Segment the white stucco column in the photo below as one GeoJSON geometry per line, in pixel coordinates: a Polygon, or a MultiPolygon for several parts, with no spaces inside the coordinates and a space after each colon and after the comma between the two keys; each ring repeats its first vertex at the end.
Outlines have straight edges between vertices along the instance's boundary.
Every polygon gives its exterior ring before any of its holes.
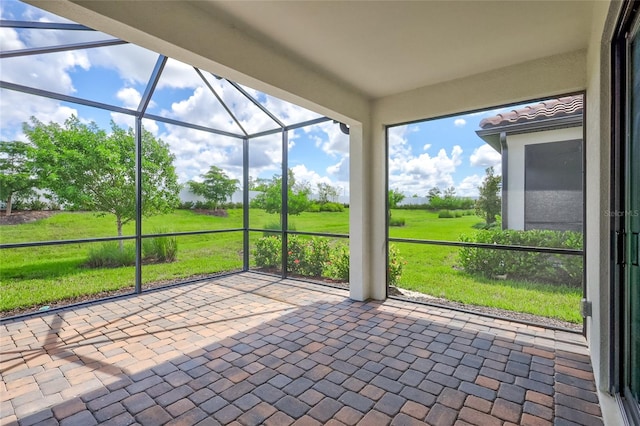
{"type": "Polygon", "coordinates": [[[362,124],[350,125],[350,157],[349,161],[350,191],[349,241],[350,251],[350,297],[355,300],[362,301],[368,299],[371,293],[369,285],[370,277],[368,272],[370,263],[367,252],[369,244],[368,220],[364,213],[368,210],[367,184],[366,133],[362,124]]]}
{"type": "Polygon", "coordinates": [[[370,247],[371,269],[371,298],[378,300],[384,300],[387,296],[387,243],[386,239],[387,213],[387,170],[386,129],[382,122],[374,120],[371,127],[371,145],[368,150],[371,156],[371,161],[369,165],[371,200],[370,208],[371,222],[370,237],[371,243],[370,247]]]}
{"type": "Polygon", "coordinates": [[[386,261],[385,244],[385,222],[384,218],[385,200],[385,160],[384,129],[373,132],[369,122],[350,126],[350,295],[351,299],[360,301],[370,299],[383,300],[386,296],[386,282],[385,265],[386,261]]]}

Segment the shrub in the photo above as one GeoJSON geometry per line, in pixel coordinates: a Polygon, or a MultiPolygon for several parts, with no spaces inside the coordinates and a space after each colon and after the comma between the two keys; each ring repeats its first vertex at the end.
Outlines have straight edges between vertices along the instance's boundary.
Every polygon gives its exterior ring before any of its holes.
{"type": "Polygon", "coordinates": [[[328,277],[345,282],[349,282],[349,276],[350,254],[349,247],[343,244],[339,244],[333,248],[329,256],[329,260],[327,263],[326,272],[328,277]]]}
{"type": "Polygon", "coordinates": [[[212,210],[216,209],[216,203],[215,203],[211,201],[197,201],[193,204],[193,208],[201,210],[212,210]]]}
{"type": "MultiPolygon", "coordinates": [[[[334,279],[345,281],[349,281],[349,271],[350,263],[349,250],[348,246],[340,244],[332,249],[326,269],[327,276],[334,279]]],[[[389,246],[389,258],[388,273],[389,285],[397,286],[400,281],[404,267],[407,263],[401,256],[398,248],[393,244],[389,246]]]]}
{"type": "Polygon", "coordinates": [[[84,265],[90,268],[112,268],[126,266],[131,266],[135,264],[135,246],[127,244],[121,249],[117,241],[109,241],[96,246],[92,246],[89,251],[88,258],[84,265]]]}
{"type": "Polygon", "coordinates": [[[453,218],[455,217],[455,213],[449,210],[441,210],[438,214],[438,218],[453,218]]]}
{"type": "MultiPolygon", "coordinates": [[[[324,276],[345,282],[349,281],[349,246],[342,244],[337,244],[332,247],[326,239],[314,237],[310,238],[291,234],[288,239],[288,255],[287,270],[292,273],[307,276],[317,277],[324,276]]],[[[281,266],[281,238],[275,235],[260,238],[256,243],[254,253],[256,265],[262,268],[272,268],[281,266]]],[[[401,258],[398,248],[390,244],[389,253],[389,263],[388,272],[390,285],[398,285],[404,266],[407,262],[401,258]]]]}
{"type": "Polygon", "coordinates": [[[195,204],[193,201],[184,201],[179,204],[178,209],[186,210],[190,210],[194,208],[195,204]]]}
{"type": "Polygon", "coordinates": [[[391,217],[389,221],[389,226],[396,226],[398,227],[405,226],[405,219],[403,218],[395,218],[391,217]]]}
{"type": "Polygon", "coordinates": [[[332,202],[326,202],[328,203],[321,204],[320,207],[320,211],[327,212],[343,212],[345,207],[341,204],[332,202]]]}
{"type": "Polygon", "coordinates": [[[309,239],[295,235],[288,236],[288,271],[302,275],[319,277],[323,275],[324,268],[329,258],[329,244],[327,240],[321,238],[313,237],[309,239]]]}
{"type": "Polygon", "coordinates": [[[407,263],[400,255],[400,251],[395,245],[391,244],[389,247],[389,253],[388,276],[388,284],[394,286],[398,285],[402,275],[404,265],[407,263]]]}
{"type": "Polygon", "coordinates": [[[287,254],[288,252],[287,261],[287,270],[292,273],[297,274],[302,274],[303,266],[305,262],[304,244],[302,239],[295,235],[288,235],[287,254]]]}
{"type": "MultiPolygon", "coordinates": [[[[318,277],[323,275],[324,270],[328,262],[330,249],[329,242],[325,239],[314,237],[310,238],[293,235],[289,235],[288,240],[287,249],[288,253],[287,260],[287,270],[292,273],[301,275],[318,277]]],[[[281,263],[281,236],[272,235],[260,238],[257,242],[254,252],[255,259],[257,267],[264,267],[268,268],[279,267],[281,263]]]]}
{"type": "MultiPolygon", "coordinates": [[[[465,247],[459,251],[459,262],[466,272],[493,278],[493,277],[506,274],[509,278],[530,281],[534,281],[553,284],[564,284],[574,286],[580,286],[582,281],[582,256],[576,256],[540,253],[509,250],[497,250],[481,248],[465,247]]],[[[559,231],[533,230],[526,231],[490,229],[480,231],[472,237],[462,235],[460,241],[493,244],[538,247],[548,247],[574,249],[582,249],[582,233],[567,231],[563,232],[559,231]]]]}
{"type": "Polygon", "coordinates": [[[278,267],[281,265],[281,241],[280,237],[273,235],[263,237],[257,240],[254,252],[255,260],[257,267],[271,268],[278,267]]]}
{"type": "Polygon", "coordinates": [[[316,213],[320,212],[321,211],[321,207],[320,204],[316,203],[311,203],[306,210],[307,212],[316,213]]]}
{"type": "Polygon", "coordinates": [[[57,211],[61,210],[61,206],[60,203],[54,200],[53,200],[49,202],[47,208],[51,211],[57,211]]]}
{"type": "Polygon", "coordinates": [[[405,204],[396,206],[395,209],[406,210],[426,210],[430,209],[430,205],[426,203],[422,203],[424,204],[405,204]]]}
{"type": "Polygon", "coordinates": [[[473,199],[466,197],[453,197],[432,197],[429,202],[429,208],[433,210],[438,210],[442,209],[447,210],[459,210],[472,209],[476,203],[473,199]]]}
{"type": "Polygon", "coordinates": [[[25,205],[26,209],[33,211],[40,211],[44,210],[48,207],[47,203],[38,199],[30,199],[25,205]]]}
{"type": "Polygon", "coordinates": [[[219,204],[218,208],[221,209],[227,210],[234,209],[243,209],[243,203],[241,202],[226,202],[228,203],[223,203],[219,204]]]}
{"type": "MultiPolygon", "coordinates": [[[[144,238],[142,246],[143,258],[146,260],[158,262],[173,262],[177,259],[178,245],[177,238],[174,236],[161,236],[159,237],[144,238]]],[[[159,234],[167,232],[163,230],[157,230],[153,232],[159,234]]]]}
{"type": "Polygon", "coordinates": [[[454,213],[456,218],[462,217],[463,216],[463,212],[459,210],[456,210],[454,213]]]}

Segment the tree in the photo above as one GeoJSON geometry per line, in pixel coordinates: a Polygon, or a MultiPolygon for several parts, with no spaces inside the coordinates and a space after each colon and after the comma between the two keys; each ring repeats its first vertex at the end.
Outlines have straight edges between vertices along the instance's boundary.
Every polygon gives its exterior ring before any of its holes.
{"type": "Polygon", "coordinates": [[[218,205],[228,200],[239,187],[239,181],[228,177],[221,169],[214,165],[210,167],[209,171],[199,176],[203,178],[203,182],[189,181],[188,184],[192,192],[203,197],[212,203],[216,210],[218,205]]]}
{"type": "Polygon", "coordinates": [[[441,194],[441,190],[437,187],[433,187],[428,191],[427,196],[427,197],[430,203],[432,199],[436,198],[440,198],[441,194]]]}
{"type": "Polygon", "coordinates": [[[446,199],[450,199],[455,197],[455,193],[456,193],[455,187],[452,186],[444,190],[444,198],[446,199]]]}
{"type": "MultiPolygon", "coordinates": [[[[49,189],[60,201],[76,209],[95,211],[100,215],[111,214],[115,215],[118,236],[122,236],[122,226],[136,218],[135,145],[135,136],[132,129],[124,130],[111,121],[111,133],[101,130],[95,123],[85,124],[73,115],[62,125],[55,123],[45,124],[32,117],[31,125],[24,123],[24,132],[35,147],[35,166],[43,188],[49,189]]],[[[155,139],[151,133],[142,129],[142,215],[147,216],[169,212],[179,204],[178,194],[180,189],[173,163],[174,157],[170,152],[168,145],[159,139],[155,139]]]]}
{"type": "Polygon", "coordinates": [[[392,189],[388,191],[389,207],[390,209],[395,208],[397,208],[398,204],[405,198],[405,195],[401,192],[398,190],[392,189]]]}
{"type": "Polygon", "coordinates": [[[0,199],[6,203],[6,216],[11,216],[13,203],[17,197],[25,197],[33,194],[34,189],[38,183],[34,173],[33,156],[33,149],[28,143],[20,141],[8,141],[0,143],[0,199]]]}
{"type": "Polygon", "coordinates": [[[485,170],[486,175],[479,189],[479,197],[476,203],[476,214],[484,218],[487,225],[490,225],[496,222],[496,216],[501,213],[501,198],[499,194],[501,187],[501,176],[495,176],[493,167],[490,167],[485,170]]]}
{"type": "Polygon", "coordinates": [[[249,179],[249,190],[254,191],[263,191],[266,186],[271,183],[271,179],[259,178],[254,178],[250,176],[249,179]]]}
{"type": "Polygon", "coordinates": [[[318,195],[318,199],[321,204],[324,204],[330,201],[335,201],[339,194],[338,189],[326,183],[317,183],[318,195]]]}
{"type": "MultiPolygon", "coordinates": [[[[274,175],[270,182],[265,182],[255,188],[261,192],[251,202],[251,207],[263,209],[268,213],[281,213],[282,207],[282,177],[279,175],[274,175]]],[[[310,203],[309,196],[311,191],[308,185],[304,182],[296,182],[293,172],[289,168],[288,173],[288,213],[294,215],[298,215],[307,209],[310,203]]]]}

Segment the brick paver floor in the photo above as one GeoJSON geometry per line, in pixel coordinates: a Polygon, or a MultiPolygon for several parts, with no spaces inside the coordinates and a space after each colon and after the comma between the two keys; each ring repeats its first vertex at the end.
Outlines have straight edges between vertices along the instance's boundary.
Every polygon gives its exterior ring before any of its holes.
{"type": "Polygon", "coordinates": [[[602,425],[589,357],[583,336],[400,301],[353,302],[345,291],[245,272],[208,281],[2,323],[0,354],[1,425],[77,425],[194,425],[280,425],[411,425],[416,424],[449,425],[602,425]]]}

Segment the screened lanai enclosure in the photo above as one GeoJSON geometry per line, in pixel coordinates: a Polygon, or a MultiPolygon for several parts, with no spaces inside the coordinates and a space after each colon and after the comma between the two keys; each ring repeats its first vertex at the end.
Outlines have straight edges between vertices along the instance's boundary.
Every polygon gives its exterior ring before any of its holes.
{"type": "MultiPolygon", "coordinates": [[[[246,271],[349,288],[351,255],[349,245],[351,185],[349,171],[350,131],[348,125],[209,72],[16,1],[6,1],[2,7],[0,166],[2,179],[0,229],[1,317],[29,314],[96,299],[134,293],[246,271]]],[[[481,313],[575,331],[582,331],[584,197],[583,192],[583,136],[584,92],[543,99],[387,126],[385,241],[387,296],[481,313]]]]}
{"type": "Polygon", "coordinates": [[[221,274],[252,270],[270,274],[346,282],[348,278],[349,185],[348,128],[336,121],[194,67],[13,0],[2,4],[1,100],[1,126],[4,224],[1,239],[3,316],[40,311],[91,299],[202,279],[221,274]],[[331,253],[339,253],[347,269],[329,268],[331,253]]]}

